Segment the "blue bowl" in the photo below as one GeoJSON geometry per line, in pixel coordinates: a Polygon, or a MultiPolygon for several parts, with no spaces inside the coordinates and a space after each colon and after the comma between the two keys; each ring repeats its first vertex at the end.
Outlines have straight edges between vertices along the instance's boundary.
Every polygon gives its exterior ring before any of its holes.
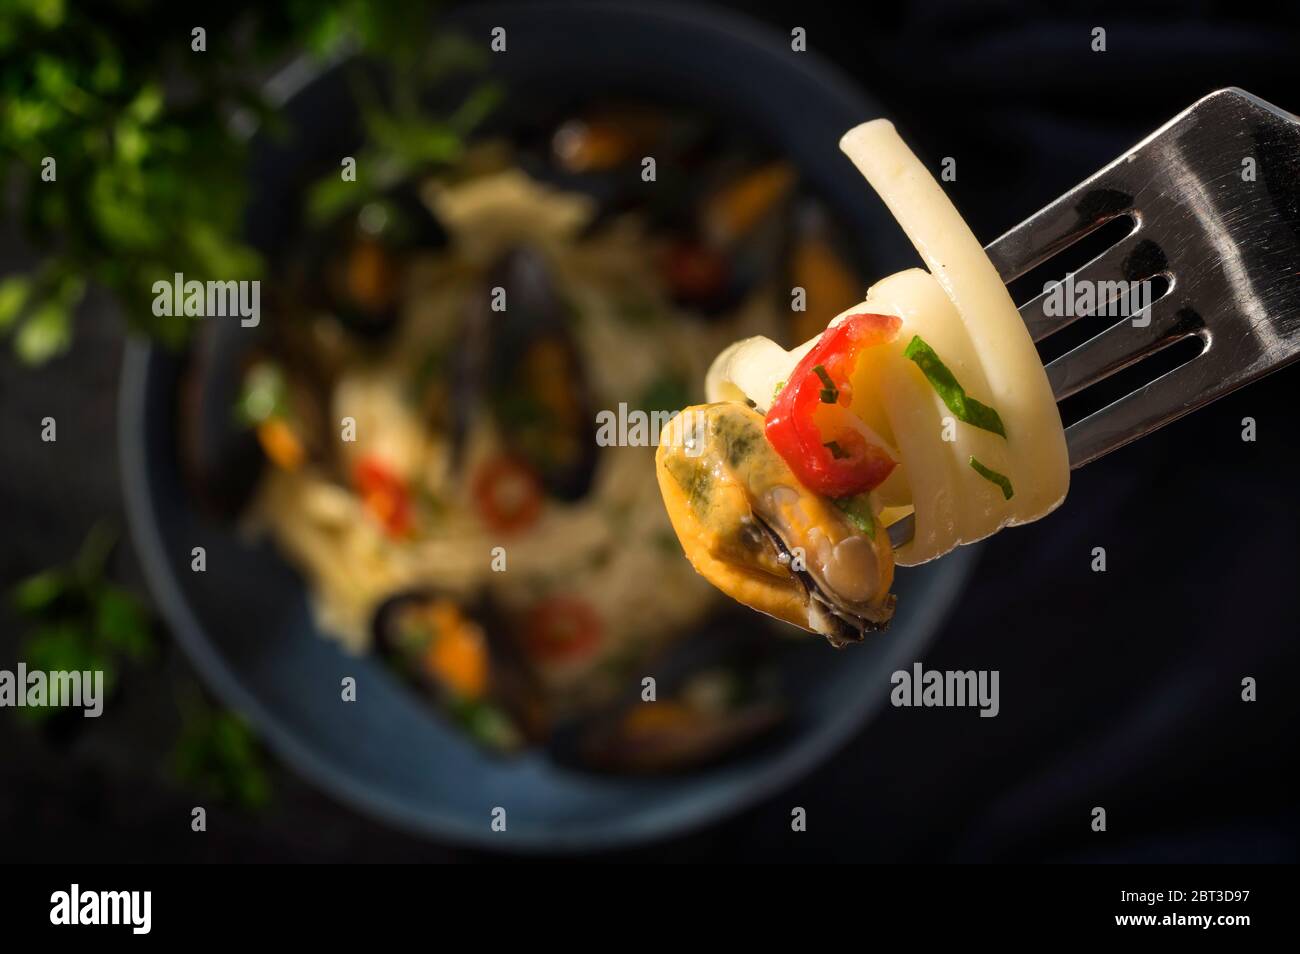
{"type": "MultiPolygon", "coordinates": [[[[129,522],[152,591],[176,638],[215,694],[258,726],[270,747],[311,781],[360,810],[396,825],[447,841],[506,851],[591,851],[650,841],[704,825],[758,801],[799,779],[861,728],[888,696],[890,673],[919,659],[969,576],[972,547],[898,576],[899,611],[889,633],[841,653],[825,648],[795,681],[791,725],[767,744],[706,769],[665,778],[602,777],[558,765],[539,752],[505,760],[482,751],[400,684],[374,659],[349,657],[319,633],[310,616],[303,583],[269,546],[250,546],[199,513],[178,471],[176,410],[181,358],[143,342],[132,342],[127,349],[119,401],[121,459],[129,522]],[[357,679],[357,702],[342,703],[339,684],[346,675],[357,679]],[[206,547],[207,572],[190,572],[191,548],[206,547]],[[491,831],[492,809],[507,809],[507,831],[491,831]]],[[[508,54],[492,57],[492,73],[530,95],[568,96],[591,89],[636,93],[647,100],[683,101],[750,127],[792,160],[809,186],[833,204],[843,222],[867,240],[864,257],[880,275],[908,261],[897,227],[837,147],[843,131],[881,113],[816,56],[791,51],[788,38],[763,32],[745,20],[682,8],[635,9],[608,5],[547,5],[473,7],[453,19],[468,36],[487,38],[495,25],[507,29],[508,54]]],[[[276,199],[301,187],[299,163],[267,160],[274,150],[257,163],[252,231],[275,229],[285,216],[276,199]]],[[[285,107],[290,114],[329,116],[337,76],[307,84],[285,107]]],[[[306,148],[321,147],[333,133],[319,118],[306,148]]]]}

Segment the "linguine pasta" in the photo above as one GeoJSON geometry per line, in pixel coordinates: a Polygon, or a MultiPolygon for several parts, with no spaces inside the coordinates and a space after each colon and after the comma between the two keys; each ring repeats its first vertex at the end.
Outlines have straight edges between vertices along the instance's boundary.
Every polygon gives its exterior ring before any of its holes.
{"type": "MultiPolygon", "coordinates": [[[[879,120],[858,126],[843,137],[841,147],[877,191],[920,254],[927,268],[905,270],[873,284],[863,301],[830,320],[832,328],[854,314],[875,313],[900,317],[902,329],[892,341],[862,351],[853,375],[853,413],[878,436],[898,465],[873,494],[883,524],[914,512],[915,537],[895,551],[895,562],[904,566],[922,563],[1009,526],[1034,521],[1058,506],[1068,489],[1069,466],[1063,430],[1047,378],[1034,346],[1007,291],[976,238],[938,184],[887,121],[879,120]],[[918,336],[969,397],[995,410],[1002,423],[1002,434],[958,420],[908,349],[918,336]],[[1005,477],[1005,485],[990,479],[987,473],[1005,477]]],[[[705,382],[709,401],[749,400],[762,410],[771,406],[775,392],[819,339],[788,351],[766,338],[751,338],[732,345],[716,359],[705,382]]]]}

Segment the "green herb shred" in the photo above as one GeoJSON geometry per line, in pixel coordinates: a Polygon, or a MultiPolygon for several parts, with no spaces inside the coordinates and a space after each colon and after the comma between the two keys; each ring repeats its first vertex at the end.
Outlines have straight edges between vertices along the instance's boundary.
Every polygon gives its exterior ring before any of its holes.
{"type": "Polygon", "coordinates": [[[833,381],[822,364],[815,365],[813,370],[821,380],[824,386],[820,393],[822,403],[833,404],[837,402],[839,393],[833,381]]]}
{"type": "Polygon", "coordinates": [[[245,376],[236,402],[235,415],[238,421],[247,426],[256,426],[276,416],[287,416],[289,411],[288,386],[284,373],[278,364],[270,361],[260,361],[250,367],[245,376]]]}
{"type": "Polygon", "coordinates": [[[1005,438],[1006,434],[1002,420],[996,410],[967,395],[959,382],[933,349],[918,336],[914,336],[904,351],[904,356],[916,363],[948,408],[958,419],[973,426],[989,431],[1005,438]]]}
{"type": "Polygon", "coordinates": [[[846,515],[847,519],[857,530],[873,540],[875,539],[875,521],[871,506],[869,494],[863,493],[851,497],[832,499],[833,504],[846,515]]]}
{"type": "Polygon", "coordinates": [[[979,475],[1000,487],[1005,499],[1009,500],[1013,497],[1014,493],[1010,480],[1004,475],[987,467],[979,461],[972,455],[969,459],[969,464],[979,475]]]}
{"type": "Polygon", "coordinates": [[[838,442],[832,440],[823,444],[823,446],[830,450],[834,459],[847,459],[850,455],[842,449],[838,442]]]}

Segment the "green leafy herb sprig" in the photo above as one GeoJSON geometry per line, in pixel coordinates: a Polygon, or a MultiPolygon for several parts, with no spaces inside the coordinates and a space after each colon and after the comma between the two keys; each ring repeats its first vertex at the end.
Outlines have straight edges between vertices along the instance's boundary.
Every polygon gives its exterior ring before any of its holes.
{"type": "Polygon", "coordinates": [[[261,809],[271,801],[272,787],[261,745],[249,723],[237,713],[217,707],[196,697],[182,706],[182,728],[172,752],[171,767],[174,775],[183,783],[214,799],[246,809],[261,809]]]}
{"type": "Polygon", "coordinates": [[[975,427],[1006,437],[1005,427],[997,410],[969,396],[952,372],[928,343],[918,336],[914,336],[904,351],[904,356],[916,363],[950,411],[960,420],[975,427]]]}
{"type": "Polygon", "coordinates": [[[500,103],[504,91],[495,83],[479,83],[448,116],[435,115],[423,101],[424,92],[457,73],[473,73],[485,66],[486,52],[460,35],[438,34],[429,42],[413,48],[408,41],[386,49],[390,82],[382,92],[370,75],[357,69],[350,77],[353,94],[359,104],[366,140],[356,157],[355,181],[344,180],[336,171],[321,177],[309,190],[306,210],[309,222],[320,227],[370,202],[383,202],[389,191],[423,173],[446,168],[465,158],[467,138],[500,103]]]}
{"type": "MultiPolygon", "coordinates": [[[[111,0],[73,4],[60,0],[10,0],[0,8],[0,215],[22,227],[41,261],[31,270],[0,277],[0,335],[9,335],[20,359],[36,365],[64,351],[72,343],[74,314],[91,283],[112,294],[130,327],[172,345],[185,341],[194,323],[152,315],[153,284],[178,272],[202,280],[258,279],[263,268],[259,255],[241,237],[247,192],[245,137],[235,131],[234,115],[250,116],[274,132],[278,114],[264,92],[265,77],[303,51],[325,59],[347,51],[393,64],[397,76],[391,110],[375,95],[364,104],[375,154],[358,158],[358,175],[383,181],[403,174],[413,162],[457,155],[460,135],[492,107],[494,92],[477,92],[447,121],[424,120],[412,89],[432,74],[461,65],[468,51],[445,39],[428,48],[428,3],[411,0],[261,3],[234,2],[208,7],[201,16],[205,49],[195,50],[195,13],[186,5],[157,0],[111,0]]],[[[353,190],[346,201],[362,198],[362,190],[353,190]]]]}
{"type": "MultiPolygon", "coordinates": [[[[14,610],[27,627],[18,655],[32,671],[103,671],[105,696],[111,696],[125,667],[156,662],[159,656],[155,627],[145,606],[130,592],[106,580],[106,572],[117,534],[106,521],[93,526],[72,562],[36,573],[17,584],[8,594],[14,610]]],[[[248,723],[238,714],[206,702],[197,688],[181,701],[182,726],[171,753],[171,767],[177,779],[214,798],[245,808],[261,808],[270,800],[271,786],[260,743],[248,723]]],[[[15,710],[24,718],[41,724],[60,711],[50,706],[27,706],[15,710]]]]}
{"type": "MultiPolygon", "coordinates": [[[[29,669],[49,671],[103,671],[105,695],[111,695],[124,664],[144,662],[152,656],[156,645],[149,613],[132,593],[105,580],[105,570],[117,535],[103,522],[91,529],[73,562],[42,571],[18,583],[10,593],[12,605],[28,628],[20,647],[20,655],[29,669]]],[[[16,710],[25,717],[40,721],[57,711],[49,707],[29,706],[16,710]]]]}

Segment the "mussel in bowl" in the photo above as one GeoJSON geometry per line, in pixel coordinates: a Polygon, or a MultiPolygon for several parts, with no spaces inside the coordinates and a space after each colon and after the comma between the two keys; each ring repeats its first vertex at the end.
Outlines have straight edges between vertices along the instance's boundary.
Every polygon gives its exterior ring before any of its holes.
{"type": "Polygon", "coordinates": [[[351,333],[363,339],[379,338],[391,333],[399,321],[402,287],[413,255],[445,245],[448,234],[409,184],[391,189],[335,215],[328,224],[308,233],[302,247],[296,288],[305,302],[318,312],[330,315],[351,333]]]}
{"type": "Polygon", "coordinates": [[[561,723],[552,734],[549,751],[559,762],[602,773],[653,775],[697,769],[769,739],[787,720],[788,706],[780,670],[782,652],[791,647],[759,638],[724,613],[707,630],[644,662],[621,696],[610,704],[561,723]]]}
{"type": "Polygon", "coordinates": [[[590,489],[596,464],[595,415],[592,409],[584,364],[572,328],[574,317],[545,254],[535,247],[519,246],[506,250],[488,270],[482,286],[467,305],[461,342],[452,369],[456,448],[458,458],[478,415],[489,413],[504,442],[537,476],[547,492],[562,500],[581,500],[590,489]]]}
{"type": "Polygon", "coordinates": [[[546,718],[538,687],[501,631],[502,621],[486,603],[468,604],[448,594],[425,590],[414,590],[392,595],[379,606],[373,620],[374,644],[381,658],[403,679],[436,703],[445,714],[485,747],[502,752],[514,751],[541,736],[546,718]]]}

